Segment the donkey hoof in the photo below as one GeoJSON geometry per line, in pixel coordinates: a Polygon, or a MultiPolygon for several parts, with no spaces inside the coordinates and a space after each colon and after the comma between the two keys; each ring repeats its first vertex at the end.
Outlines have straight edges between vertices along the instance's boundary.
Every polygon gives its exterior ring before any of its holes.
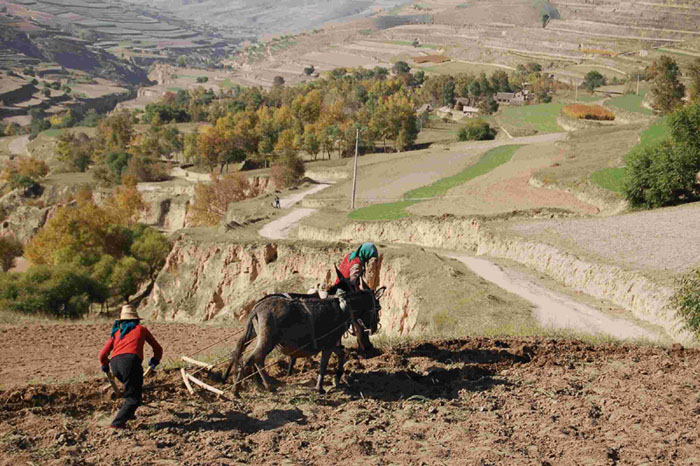
{"type": "Polygon", "coordinates": [[[322,395],[326,393],[326,390],[324,388],[320,387],[317,388],[318,393],[322,395]]]}

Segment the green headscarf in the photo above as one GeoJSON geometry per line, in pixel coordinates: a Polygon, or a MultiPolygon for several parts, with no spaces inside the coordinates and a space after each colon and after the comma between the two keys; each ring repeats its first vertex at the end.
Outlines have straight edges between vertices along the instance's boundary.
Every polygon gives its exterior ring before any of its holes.
{"type": "Polygon", "coordinates": [[[374,243],[370,242],[366,242],[359,246],[357,250],[352,252],[349,258],[350,260],[354,260],[355,258],[359,257],[362,263],[365,264],[372,258],[378,258],[378,250],[374,243]]]}

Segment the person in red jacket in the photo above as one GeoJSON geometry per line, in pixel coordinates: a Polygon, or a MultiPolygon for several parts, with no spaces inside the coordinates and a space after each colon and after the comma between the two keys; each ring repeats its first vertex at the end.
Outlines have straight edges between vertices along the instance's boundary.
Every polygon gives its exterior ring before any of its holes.
{"type": "MultiPolygon", "coordinates": [[[[370,242],[366,242],[362,244],[354,251],[345,256],[338,268],[342,275],[347,278],[356,289],[359,289],[360,285],[360,278],[364,276],[367,263],[373,258],[378,258],[378,250],[375,244],[370,242]]],[[[338,278],[335,284],[340,283],[340,278],[338,278]]]]}
{"type": "Polygon", "coordinates": [[[126,427],[126,422],[135,418],[135,413],[142,400],[143,374],[142,364],[144,343],[148,342],[152,348],[154,355],[149,362],[149,366],[154,370],[162,358],[162,348],[146,327],[140,326],[140,319],[136,311],[129,305],[124,305],[121,311],[120,319],[115,321],[108,341],[100,352],[99,357],[102,371],[106,373],[113,372],[117,379],[123,383],[125,387],[123,397],[125,401],[111,424],[111,428],[122,429],[126,427]],[[110,352],[112,356],[111,362],[109,358],[110,352]]]}

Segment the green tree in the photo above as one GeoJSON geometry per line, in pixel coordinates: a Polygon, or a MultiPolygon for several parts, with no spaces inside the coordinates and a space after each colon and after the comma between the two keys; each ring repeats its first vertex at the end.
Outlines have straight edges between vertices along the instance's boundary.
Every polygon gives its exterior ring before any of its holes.
{"type": "Polygon", "coordinates": [[[654,76],[651,85],[652,107],[659,112],[663,114],[670,113],[682,104],[682,99],[685,92],[685,87],[680,81],[681,73],[677,64],[673,59],[663,54],[652,66],[652,72],[654,76]]]}
{"type": "Polygon", "coordinates": [[[93,140],[83,132],[75,133],[71,131],[67,131],[58,136],[57,149],[57,158],[68,166],[69,170],[74,170],[80,172],[85,172],[90,165],[93,151],[93,140]]]}
{"type": "Polygon", "coordinates": [[[405,61],[398,61],[393,65],[392,69],[392,73],[399,75],[407,73],[409,73],[411,68],[410,67],[405,61]]]}
{"type": "Polygon", "coordinates": [[[135,294],[138,290],[140,286],[149,276],[148,266],[133,257],[126,256],[119,260],[115,265],[110,278],[110,287],[114,295],[121,297],[123,301],[129,301],[129,297],[135,294]]]}
{"type": "Polygon", "coordinates": [[[606,84],[606,78],[599,72],[595,70],[591,70],[585,75],[583,83],[583,87],[592,93],[595,89],[602,86],[606,84]]]}
{"type": "Polygon", "coordinates": [[[157,273],[164,265],[167,257],[173,247],[170,241],[162,234],[151,228],[145,228],[141,234],[135,239],[131,247],[131,252],[133,256],[147,266],[148,275],[151,280],[154,280],[157,273]]]}

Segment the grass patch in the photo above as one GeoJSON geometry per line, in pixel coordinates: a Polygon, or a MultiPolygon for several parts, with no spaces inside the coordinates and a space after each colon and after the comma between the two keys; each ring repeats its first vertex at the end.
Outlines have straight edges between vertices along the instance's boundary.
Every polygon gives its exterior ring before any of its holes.
{"type": "Polygon", "coordinates": [[[177,93],[178,92],[182,90],[184,90],[180,87],[170,87],[169,86],[168,91],[175,92],[177,93]]]}
{"type": "Polygon", "coordinates": [[[591,181],[597,185],[605,189],[622,194],[623,190],[625,173],[625,167],[617,167],[615,168],[605,168],[591,174],[591,181]]]}
{"type": "Polygon", "coordinates": [[[647,91],[643,91],[640,95],[631,94],[627,94],[623,96],[613,98],[607,102],[613,106],[630,112],[648,115],[654,115],[653,111],[647,108],[642,106],[642,102],[647,91]]]}
{"type": "Polygon", "coordinates": [[[550,103],[546,104],[529,105],[521,107],[506,107],[502,112],[498,118],[501,124],[512,134],[516,134],[523,131],[530,132],[544,133],[559,132],[564,130],[556,123],[556,118],[564,105],[559,103],[550,103]]]}
{"type": "Polygon", "coordinates": [[[492,149],[485,154],[475,163],[456,175],[438,180],[430,185],[415,189],[408,192],[404,195],[404,200],[390,203],[376,204],[350,212],[349,217],[354,220],[393,220],[409,216],[405,209],[424,200],[441,196],[451,189],[477,177],[485,174],[510,160],[514,152],[521,146],[517,145],[508,145],[492,149]]]}
{"type": "Polygon", "coordinates": [[[648,146],[664,139],[670,135],[670,128],[666,117],[662,117],[657,120],[646,130],[640,135],[640,144],[633,149],[634,150],[648,146]]]}
{"type": "Polygon", "coordinates": [[[55,138],[61,135],[65,130],[65,129],[52,128],[41,132],[42,135],[48,137],[55,138]]]}

